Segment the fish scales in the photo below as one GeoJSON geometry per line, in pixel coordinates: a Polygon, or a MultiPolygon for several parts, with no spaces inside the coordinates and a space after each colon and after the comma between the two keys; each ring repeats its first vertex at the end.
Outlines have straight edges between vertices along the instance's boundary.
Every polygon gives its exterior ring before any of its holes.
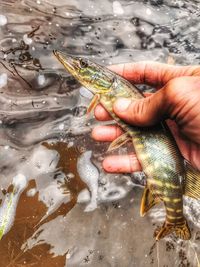
{"type": "Polygon", "coordinates": [[[156,239],[158,240],[173,232],[179,237],[183,239],[190,239],[191,236],[189,228],[183,214],[183,199],[184,189],[186,194],[191,197],[200,198],[200,184],[199,180],[200,174],[190,166],[186,167],[185,163],[177,146],[174,139],[167,126],[164,122],[155,126],[142,128],[129,125],[120,119],[113,111],[113,104],[119,97],[128,98],[133,100],[137,100],[144,97],[140,91],[133,85],[120,76],[114,73],[108,69],[86,59],[67,55],[58,51],[54,51],[55,56],[74,77],[84,86],[92,92],[95,96],[89,108],[93,107],[97,100],[101,103],[120,127],[131,137],[136,154],[142,167],[147,179],[147,185],[144,190],[140,210],[142,217],[152,207],[159,202],[163,201],[166,211],[166,218],[165,222],[161,228],[156,234],[156,239]],[[188,184],[186,184],[186,177],[188,180],[188,184]]]}
{"type": "Polygon", "coordinates": [[[132,90],[135,90],[134,99],[139,99],[142,97],[138,90],[132,86],[131,92],[122,81],[121,86],[118,85],[115,94],[109,92],[101,97],[100,102],[103,105],[120,127],[129,132],[132,137],[132,141],[135,149],[136,154],[142,166],[143,170],[147,177],[147,185],[154,196],[164,202],[166,208],[167,220],[170,223],[174,223],[184,221],[183,210],[183,190],[181,181],[184,179],[184,165],[179,151],[174,141],[168,132],[166,136],[167,129],[166,126],[161,125],[148,129],[137,129],[126,124],[117,117],[113,111],[112,106],[115,101],[120,97],[133,98],[132,94],[132,90]],[[176,211],[177,209],[182,211],[177,216],[176,211]],[[182,200],[179,202],[173,201],[178,199],[182,200]],[[172,210],[167,209],[168,207],[172,210]]]}

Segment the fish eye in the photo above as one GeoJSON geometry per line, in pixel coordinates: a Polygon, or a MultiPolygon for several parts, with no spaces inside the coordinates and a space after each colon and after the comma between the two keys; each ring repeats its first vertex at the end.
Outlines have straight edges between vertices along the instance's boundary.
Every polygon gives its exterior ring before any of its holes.
{"type": "Polygon", "coordinates": [[[88,64],[86,60],[80,59],[80,64],[81,68],[85,68],[89,65],[88,64]]]}

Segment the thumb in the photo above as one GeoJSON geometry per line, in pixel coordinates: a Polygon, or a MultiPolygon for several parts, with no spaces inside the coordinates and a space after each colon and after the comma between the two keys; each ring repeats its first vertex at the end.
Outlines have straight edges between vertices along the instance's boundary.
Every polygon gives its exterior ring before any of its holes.
{"type": "Polygon", "coordinates": [[[121,98],[117,100],[114,104],[113,109],[117,116],[129,123],[138,126],[149,126],[153,125],[163,119],[166,115],[167,107],[167,103],[163,88],[155,93],[148,97],[142,99],[136,100],[131,100],[127,98],[121,98]]]}

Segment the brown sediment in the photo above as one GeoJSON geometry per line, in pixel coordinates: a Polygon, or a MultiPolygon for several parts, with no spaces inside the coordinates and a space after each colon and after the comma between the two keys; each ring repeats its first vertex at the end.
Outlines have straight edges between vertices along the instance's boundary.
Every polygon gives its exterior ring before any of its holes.
{"type": "Polygon", "coordinates": [[[61,256],[55,256],[49,252],[51,248],[51,246],[47,244],[41,244],[25,251],[20,248],[25,243],[27,239],[31,237],[39,226],[40,225],[48,222],[60,215],[66,215],[74,206],[77,202],[77,198],[80,191],[88,187],[80,178],[77,171],[77,160],[81,153],[80,149],[76,147],[68,147],[68,144],[64,142],[50,143],[44,143],[42,145],[51,150],[56,150],[60,156],[57,166],[58,169],[67,175],[71,173],[75,176],[72,178],[66,179],[63,188],[70,192],[70,201],[67,203],[62,203],[60,207],[53,213],[41,222],[41,218],[45,215],[48,209],[44,203],[38,200],[38,192],[32,197],[27,197],[26,192],[32,188],[36,187],[35,180],[31,180],[26,190],[21,194],[17,208],[14,224],[8,233],[4,236],[0,242],[0,267],[6,267],[23,266],[21,265],[40,267],[46,266],[51,267],[58,266],[60,267],[65,266],[66,254],[61,256]]]}
{"type": "MultiPolygon", "coordinates": [[[[21,249],[22,244],[31,236],[33,235],[34,231],[34,225],[39,222],[43,214],[47,211],[47,208],[42,201],[38,201],[38,193],[34,196],[30,198],[26,196],[26,192],[30,189],[35,187],[36,185],[34,180],[31,180],[28,185],[27,189],[21,194],[18,205],[16,211],[15,220],[13,225],[8,233],[4,236],[2,238],[0,242],[0,267],[11,267],[18,266],[19,260],[22,264],[21,259],[25,260],[24,258],[26,254],[21,249]]],[[[28,254],[27,258],[29,262],[33,262],[36,260],[28,254]]],[[[43,254],[46,255],[44,250],[43,254]]],[[[34,265],[37,266],[39,265],[34,265]]]]}
{"type": "Polygon", "coordinates": [[[76,147],[68,147],[68,144],[64,142],[50,143],[45,142],[41,144],[51,150],[55,150],[59,153],[60,157],[58,163],[56,167],[61,171],[67,176],[67,175],[71,173],[75,176],[73,178],[65,179],[65,184],[61,186],[65,189],[70,192],[70,201],[67,203],[62,203],[58,209],[41,222],[37,227],[40,225],[52,220],[53,219],[60,215],[65,215],[74,207],[77,202],[78,195],[80,191],[87,187],[87,185],[81,180],[79,175],[77,171],[77,162],[79,155],[80,157],[81,151],[76,147]]]}
{"type": "Polygon", "coordinates": [[[42,244],[34,247],[30,250],[28,250],[24,252],[17,248],[18,244],[17,243],[13,241],[12,247],[8,247],[8,249],[10,253],[10,257],[8,261],[2,261],[2,257],[1,260],[1,267],[12,267],[23,266],[44,267],[56,267],[56,266],[60,267],[64,267],[65,265],[67,252],[63,255],[59,256],[55,256],[54,254],[49,252],[51,248],[52,247],[48,244],[42,244]]]}

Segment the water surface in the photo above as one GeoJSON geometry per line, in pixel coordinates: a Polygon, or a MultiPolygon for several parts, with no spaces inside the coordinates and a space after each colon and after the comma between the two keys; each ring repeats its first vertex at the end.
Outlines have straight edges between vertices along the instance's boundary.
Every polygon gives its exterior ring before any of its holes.
{"type": "MultiPolygon", "coordinates": [[[[27,0],[10,1],[2,0],[0,10],[0,108],[0,183],[1,187],[0,198],[3,204],[10,191],[13,178],[17,175],[25,175],[27,183],[26,188],[20,193],[11,228],[0,242],[1,267],[32,266],[42,267],[87,266],[111,267],[150,266],[197,266],[198,260],[200,232],[199,213],[199,201],[186,200],[185,212],[192,230],[192,240],[185,242],[170,236],[156,244],[153,235],[155,229],[163,223],[165,214],[162,206],[158,206],[143,218],[139,217],[140,200],[143,188],[136,185],[136,181],[133,175],[113,175],[105,173],[100,165],[109,144],[99,144],[90,138],[91,128],[98,124],[93,117],[86,117],[86,109],[90,100],[80,93],[80,86],[62,67],[52,54],[52,49],[58,49],[74,55],[85,56],[104,65],[144,60],[151,60],[185,65],[190,64],[199,64],[199,34],[200,30],[198,1],[140,0],[136,1],[48,0],[31,1],[27,0]],[[89,188],[91,181],[87,183],[77,170],[77,160],[87,151],[92,151],[92,159],[87,162],[88,166],[94,165],[99,170],[97,208],[89,212],[85,210],[91,199],[89,188]]],[[[121,148],[117,153],[126,153],[127,148],[121,148]]]]}

